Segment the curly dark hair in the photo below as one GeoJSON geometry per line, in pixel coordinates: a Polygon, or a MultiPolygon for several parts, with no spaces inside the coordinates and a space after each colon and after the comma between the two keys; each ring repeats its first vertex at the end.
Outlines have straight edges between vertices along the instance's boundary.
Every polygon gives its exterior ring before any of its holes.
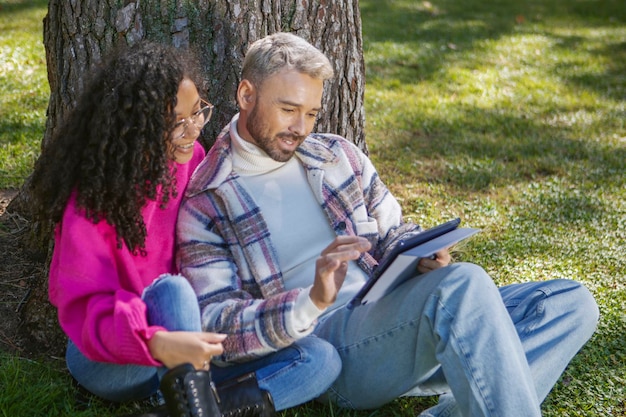
{"type": "Polygon", "coordinates": [[[144,41],[130,47],[121,46],[112,51],[92,73],[73,110],[63,122],[36,162],[30,184],[33,201],[33,215],[44,234],[61,220],[70,195],[76,190],[78,207],[85,209],[85,216],[96,224],[103,219],[115,228],[120,249],[123,241],[133,253],[145,253],[146,228],[140,211],[147,199],[158,200],[163,207],[177,191],[172,169],[173,153],[169,146],[171,132],[176,120],[175,110],[179,85],[184,78],[189,78],[199,86],[197,62],[189,53],[177,50],[172,46],[144,41]]]}

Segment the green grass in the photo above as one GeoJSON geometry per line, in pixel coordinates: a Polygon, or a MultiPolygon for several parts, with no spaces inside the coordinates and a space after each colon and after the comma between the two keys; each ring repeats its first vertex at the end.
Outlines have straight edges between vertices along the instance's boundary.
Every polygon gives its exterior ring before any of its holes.
{"type": "Polygon", "coordinates": [[[0,188],[18,188],[29,174],[38,155],[45,128],[46,111],[49,95],[49,88],[46,72],[46,63],[43,42],[43,28],[42,21],[47,9],[47,0],[25,1],[10,0],[0,3],[0,162],[0,188]]]}
{"type": "Polygon", "coordinates": [[[78,389],[71,381],[62,364],[58,361],[53,363],[49,361],[35,361],[6,354],[0,352],[0,417],[47,417],[52,416],[95,417],[112,416],[139,412],[139,404],[111,405],[78,389]]]}
{"type": "MultiPolygon", "coordinates": [[[[498,284],[563,277],[581,281],[591,289],[599,304],[602,317],[597,333],[572,362],[543,405],[544,416],[626,416],[626,95],[626,4],[621,0],[525,0],[518,2],[499,0],[435,1],[361,0],[366,68],[366,132],[369,151],[381,175],[402,204],[407,218],[428,226],[459,215],[467,225],[485,230],[462,246],[456,256],[483,265],[498,284]]],[[[31,170],[43,133],[48,94],[40,26],[47,2],[13,3],[3,3],[0,15],[0,187],[18,187],[31,170]]],[[[3,416],[31,415],[32,408],[17,409],[17,403],[38,404],[38,408],[54,410],[46,415],[114,415],[122,412],[95,401],[88,407],[76,400],[77,392],[60,363],[36,363],[17,357],[3,356],[0,368],[3,416]]],[[[414,416],[436,399],[400,399],[376,411],[354,412],[307,404],[282,414],[286,417],[317,417],[414,416]]]]}

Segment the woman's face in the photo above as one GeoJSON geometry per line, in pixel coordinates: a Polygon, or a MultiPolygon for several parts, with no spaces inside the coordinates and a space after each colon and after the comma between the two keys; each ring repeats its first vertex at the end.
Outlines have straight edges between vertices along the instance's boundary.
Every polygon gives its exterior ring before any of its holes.
{"type": "Polygon", "coordinates": [[[195,84],[189,78],[184,78],[181,82],[177,94],[177,104],[175,110],[177,121],[177,126],[172,135],[170,142],[170,148],[176,162],[184,164],[190,161],[194,152],[194,144],[200,134],[201,130],[196,124],[192,122],[192,118],[199,112],[202,106],[201,100],[195,84]]]}

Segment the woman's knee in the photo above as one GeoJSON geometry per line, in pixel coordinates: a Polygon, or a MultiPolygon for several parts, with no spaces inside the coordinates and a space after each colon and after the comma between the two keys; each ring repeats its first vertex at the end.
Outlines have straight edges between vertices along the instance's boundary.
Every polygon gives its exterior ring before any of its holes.
{"type": "Polygon", "coordinates": [[[183,298],[191,296],[195,298],[195,293],[189,281],[181,275],[164,274],[155,279],[144,291],[144,298],[149,294],[155,292],[163,293],[164,292],[171,295],[176,294],[183,298]]]}
{"type": "Polygon", "coordinates": [[[150,286],[146,288],[142,297],[147,309],[147,315],[149,324],[162,326],[171,331],[201,331],[200,309],[197,297],[190,283],[183,276],[166,274],[161,276],[153,282],[150,286]]]}
{"type": "Polygon", "coordinates": [[[145,289],[142,298],[149,308],[159,308],[161,303],[164,302],[182,307],[190,303],[197,303],[197,297],[191,285],[187,279],[180,275],[165,274],[160,276],[151,284],[145,289]]]}

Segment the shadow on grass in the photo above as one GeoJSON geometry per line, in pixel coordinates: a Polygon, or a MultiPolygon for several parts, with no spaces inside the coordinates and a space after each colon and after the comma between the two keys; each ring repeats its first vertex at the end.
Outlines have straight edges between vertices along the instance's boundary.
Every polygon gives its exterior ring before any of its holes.
{"type": "MultiPolygon", "coordinates": [[[[438,70],[447,64],[459,59],[457,51],[473,52],[479,54],[485,52],[480,42],[514,34],[530,33],[552,40],[553,48],[575,49],[581,40],[575,36],[557,35],[551,32],[538,31],[534,24],[539,23],[563,22],[563,28],[574,27],[600,31],[607,28],[622,26],[626,20],[626,4],[621,0],[596,1],[592,0],[564,1],[558,0],[530,1],[515,5],[505,0],[484,2],[478,1],[469,3],[452,0],[430,1],[404,1],[390,0],[362,1],[360,5],[363,22],[364,44],[391,42],[400,45],[418,43],[421,56],[400,56],[392,62],[378,62],[374,60],[367,63],[370,68],[385,68],[389,77],[400,80],[404,84],[411,84],[421,80],[436,78],[438,70]]],[[[606,40],[603,47],[589,51],[602,59],[609,70],[603,73],[570,76],[564,75],[565,79],[612,99],[622,100],[624,96],[624,68],[626,61],[626,42],[612,43],[606,40]],[[619,88],[610,88],[616,84],[619,88]]]]}
{"type": "MultiPolygon", "coordinates": [[[[594,92],[617,102],[623,101],[626,96],[626,41],[614,43],[608,42],[599,47],[588,52],[598,57],[607,62],[605,71],[599,72],[589,72],[580,74],[580,70],[570,72],[577,73],[566,78],[566,81],[572,84],[594,92]]],[[[576,48],[578,42],[564,42],[563,48],[576,48]]],[[[626,114],[622,113],[622,118],[626,118],[626,114]]],[[[575,64],[568,64],[567,65],[572,66],[575,64]]]]}
{"type": "Polygon", "coordinates": [[[49,0],[4,0],[0,5],[0,12],[3,14],[17,13],[33,8],[40,8],[43,6],[47,6],[49,0]]]}
{"type": "Polygon", "coordinates": [[[27,142],[30,138],[43,138],[43,129],[44,127],[41,121],[37,120],[26,121],[22,120],[17,121],[6,119],[0,120],[0,146],[12,144],[15,145],[22,145],[27,142]]]}
{"type": "MultiPolygon", "coordinates": [[[[408,126],[408,133],[377,148],[376,157],[384,164],[391,165],[409,179],[437,183],[445,183],[465,191],[487,191],[490,187],[514,185],[553,175],[571,176],[576,180],[608,184],[614,187],[624,186],[626,180],[623,174],[626,168],[626,147],[598,142],[576,136],[568,127],[529,117],[517,117],[502,113],[495,109],[486,109],[459,107],[457,115],[444,114],[439,118],[432,115],[398,115],[399,125],[408,126]],[[403,149],[407,152],[398,153],[397,149],[403,149]],[[457,137],[462,130],[462,137],[457,137]],[[429,169],[419,169],[425,166],[429,169]]],[[[617,119],[619,115],[615,109],[615,114],[609,117],[617,119]]]]}

